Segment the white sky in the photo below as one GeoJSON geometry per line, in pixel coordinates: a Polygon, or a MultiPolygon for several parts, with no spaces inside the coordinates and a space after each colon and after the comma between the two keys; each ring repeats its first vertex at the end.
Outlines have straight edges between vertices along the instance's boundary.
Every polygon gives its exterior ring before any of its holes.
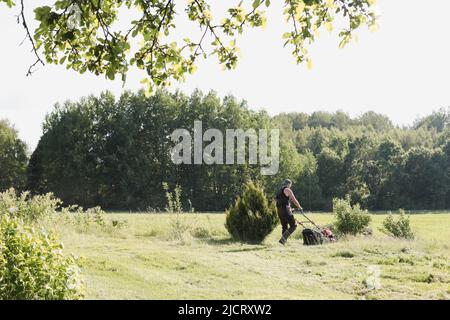
{"type": "MultiPolygon", "coordinates": [[[[297,66],[290,54],[289,48],[283,48],[281,36],[287,27],[281,15],[281,5],[273,5],[266,29],[246,32],[240,41],[242,57],[235,71],[223,71],[214,58],[200,64],[197,72],[192,76],[188,76],[185,83],[174,84],[171,90],[179,88],[188,94],[196,87],[206,92],[212,89],[222,96],[231,93],[240,99],[246,99],[252,109],[264,108],[271,114],[294,111],[312,112],[318,110],[334,111],[340,109],[354,116],[370,110],[388,115],[397,125],[411,124],[416,117],[428,114],[437,109],[450,103],[449,77],[450,73],[450,18],[450,0],[379,0],[378,5],[382,13],[379,30],[373,34],[363,29],[359,33],[359,41],[352,43],[344,49],[338,49],[337,29],[331,35],[324,31],[310,50],[314,63],[314,68],[308,71],[305,66],[297,66]]],[[[121,80],[111,81],[88,74],[80,75],[61,66],[46,65],[30,77],[25,76],[28,66],[34,62],[28,43],[18,47],[25,35],[22,27],[16,24],[17,8],[8,10],[4,4],[0,6],[0,118],[8,118],[32,150],[36,145],[42,132],[41,125],[46,114],[52,110],[54,103],[69,99],[76,100],[89,94],[98,94],[104,90],[112,90],[117,96],[123,91],[121,80]]],[[[138,90],[142,77],[138,72],[132,72],[124,89],[138,90]]],[[[189,26],[185,26],[180,30],[189,30],[189,26]]]]}

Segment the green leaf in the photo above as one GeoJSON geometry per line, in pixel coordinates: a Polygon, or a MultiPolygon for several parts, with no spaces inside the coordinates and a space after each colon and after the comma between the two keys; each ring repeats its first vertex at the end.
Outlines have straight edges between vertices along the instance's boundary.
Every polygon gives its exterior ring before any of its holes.
{"type": "Polygon", "coordinates": [[[0,0],[0,2],[6,2],[6,5],[10,8],[14,6],[16,4],[11,0],[0,0]]]}
{"type": "Polygon", "coordinates": [[[254,0],[253,5],[252,5],[255,10],[259,5],[260,5],[263,0],[254,0]]]}
{"type": "Polygon", "coordinates": [[[115,70],[111,68],[107,70],[106,75],[108,79],[113,80],[115,79],[115,70]]]}

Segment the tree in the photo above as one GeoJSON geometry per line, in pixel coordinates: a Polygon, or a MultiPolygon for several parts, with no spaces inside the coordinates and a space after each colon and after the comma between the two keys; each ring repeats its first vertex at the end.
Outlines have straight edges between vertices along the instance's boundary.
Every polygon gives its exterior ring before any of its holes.
{"type": "Polygon", "coordinates": [[[292,129],[295,130],[300,130],[304,128],[308,125],[308,121],[309,117],[306,113],[296,113],[292,114],[292,129]]]}
{"type": "Polygon", "coordinates": [[[374,111],[370,111],[365,113],[359,118],[359,121],[362,125],[367,127],[370,126],[375,130],[378,131],[388,130],[393,128],[393,125],[391,121],[387,116],[373,112],[374,111]]]}
{"type": "Polygon", "coordinates": [[[303,159],[297,151],[295,147],[292,142],[286,141],[281,144],[280,149],[280,165],[279,170],[277,174],[272,176],[266,176],[265,179],[266,183],[265,184],[267,190],[272,190],[271,195],[274,196],[276,191],[280,186],[280,182],[287,178],[291,179],[295,185],[298,179],[304,170],[304,163],[303,159]]]}
{"type": "Polygon", "coordinates": [[[28,182],[29,186],[34,193],[49,192],[54,192],[56,196],[69,203],[90,206],[96,205],[94,200],[97,193],[101,190],[94,182],[99,160],[95,153],[99,141],[94,139],[94,122],[98,118],[98,114],[102,112],[101,108],[107,106],[107,101],[113,97],[105,95],[99,100],[92,96],[84,99],[79,103],[67,102],[63,105],[56,105],[54,112],[47,116],[43,126],[44,133],[31,157],[28,172],[29,178],[28,182]]]}
{"type": "MultiPolygon", "coordinates": [[[[181,201],[184,208],[192,206],[200,211],[225,210],[242,191],[246,182],[253,181],[261,185],[271,198],[283,178],[291,178],[294,182],[293,190],[305,208],[313,210],[332,210],[332,197],[351,196],[351,200],[371,209],[426,208],[444,209],[449,207],[449,164],[450,136],[446,130],[438,134],[434,128],[396,128],[379,131],[364,128],[353,118],[344,130],[336,126],[311,128],[307,125],[297,131],[292,125],[297,118],[310,119],[306,114],[282,114],[272,118],[264,112],[251,111],[245,101],[238,101],[231,95],[220,99],[215,92],[203,93],[198,90],[187,96],[180,92],[170,93],[159,89],[149,98],[142,91],[135,93],[125,92],[118,100],[110,93],[84,98],[77,102],[68,102],[58,106],[48,115],[44,124],[44,133],[29,161],[28,174],[28,188],[35,193],[53,192],[65,202],[89,206],[99,205],[109,209],[128,209],[165,208],[163,182],[182,187],[181,201]],[[279,172],[273,176],[261,176],[260,166],[247,162],[243,164],[211,165],[174,164],[171,160],[170,150],[174,143],[169,137],[175,129],[184,128],[193,136],[193,120],[202,120],[204,132],[208,128],[215,128],[222,132],[229,128],[254,129],[281,128],[279,172]],[[407,151],[402,146],[406,135],[412,139],[407,151]]],[[[202,148],[207,147],[212,141],[202,141],[202,148]]]]}
{"type": "Polygon", "coordinates": [[[309,126],[314,128],[321,127],[326,128],[330,128],[332,124],[332,114],[322,111],[317,111],[312,113],[309,119],[309,126]]]}
{"type": "Polygon", "coordinates": [[[379,181],[378,185],[375,185],[371,192],[373,197],[373,207],[381,209],[389,209],[402,206],[399,202],[400,190],[398,181],[399,171],[401,171],[403,162],[403,157],[404,152],[400,144],[388,138],[381,142],[374,154],[374,159],[377,169],[377,181],[379,181]]]}
{"type": "Polygon", "coordinates": [[[313,129],[310,136],[309,137],[308,145],[307,145],[309,150],[311,150],[314,155],[317,156],[322,150],[323,149],[329,145],[330,141],[330,131],[325,128],[319,127],[314,129],[313,129]]]}
{"type": "Polygon", "coordinates": [[[428,129],[434,128],[437,132],[442,132],[446,129],[450,128],[450,107],[445,108],[441,108],[437,111],[433,111],[431,115],[416,120],[413,126],[416,129],[424,127],[428,129]]]}
{"type": "MultiPolygon", "coordinates": [[[[29,29],[25,13],[24,0],[0,0],[10,8],[17,4],[21,7],[17,20],[23,25],[37,60],[28,70],[28,74],[32,73],[36,65],[46,62],[52,64],[62,64],[69,68],[81,73],[88,71],[112,79],[119,74],[125,82],[128,69],[133,66],[146,71],[148,77],[142,81],[150,92],[154,86],[164,86],[175,80],[182,80],[185,74],[195,72],[197,59],[215,55],[221,64],[228,69],[234,68],[238,60],[237,38],[248,28],[263,28],[266,23],[265,12],[271,5],[271,0],[256,0],[240,1],[238,5],[228,6],[225,12],[221,12],[208,0],[191,0],[184,4],[175,4],[175,0],[156,0],[152,1],[138,0],[115,1],[111,0],[54,0],[53,6],[40,6],[34,7],[35,18],[39,25],[34,32],[29,29]],[[192,40],[190,35],[183,32],[177,33],[175,16],[181,14],[186,19],[199,27],[201,31],[197,39],[192,40]],[[123,12],[137,17],[131,21],[121,18],[123,12]],[[173,41],[175,35],[183,39],[181,42],[173,41]],[[225,16],[219,22],[217,16],[225,16]],[[118,30],[117,25],[124,26],[118,30]]],[[[376,29],[376,16],[373,9],[375,0],[285,0],[283,14],[291,29],[283,34],[284,43],[292,48],[292,53],[297,63],[307,62],[311,66],[311,61],[308,55],[307,45],[315,40],[317,31],[323,27],[331,31],[335,20],[344,20],[347,24],[339,34],[341,48],[352,39],[354,31],[364,25],[376,29]]]]}
{"type": "Polygon", "coordinates": [[[359,203],[365,207],[369,205],[370,197],[372,189],[376,188],[378,181],[376,173],[377,173],[377,168],[373,160],[373,155],[375,142],[373,137],[365,135],[363,135],[349,142],[349,151],[344,161],[344,169],[345,185],[343,193],[349,195],[353,203],[359,203]]]}
{"type": "Polygon", "coordinates": [[[340,195],[339,194],[343,180],[344,159],[341,158],[336,152],[329,148],[326,148],[321,151],[317,158],[318,168],[318,175],[319,179],[322,189],[323,193],[326,198],[330,208],[331,208],[332,198],[340,195]]]}
{"type": "MultiPolygon", "coordinates": [[[[86,206],[100,205],[109,209],[131,209],[164,208],[164,197],[163,182],[180,186],[183,191],[182,198],[184,208],[189,206],[189,202],[198,210],[223,210],[242,192],[243,184],[250,180],[263,182],[259,166],[247,163],[228,165],[205,165],[173,164],[170,151],[175,144],[170,138],[174,130],[184,128],[193,136],[194,119],[202,121],[204,128],[216,128],[223,132],[229,128],[240,128],[244,130],[251,128],[270,128],[270,119],[267,114],[249,110],[244,101],[240,102],[231,96],[220,99],[214,91],[206,94],[196,90],[189,98],[178,91],[172,94],[159,89],[154,95],[146,98],[142,91],[135,93],[125,92],[117,101],[111,93],[105,93],[98,97],[89,97],[75,103],[68,102],[56,108],[47,118],[44,124],[44,132],[30,160],[29,172],[29,188],[35,193],[53,192],[66,203],[74,203],[86,206]]],[[[203,148],[210,143],[203,141],[203,148]]]]}
{"type": "Polygon", "coordinates": [[[328,209],[322,195],[321,184],[320,186],[319,178],[317,173],[318,169],[317,161],[314,155],[308,150],[305,154],[301,154],[302,170],[300,176],[297,177],[295,185],[293,186],[293,190],[303,207],[310,210],[317,209],[321,210],[328,209]]]}
{"type": "Polygon", "coordinates": [[[447,200],[446,198],[449,188],[448,174],[445,173],[448,168],[448,159],[442,150],[431,150],[420,147],[411,149],[407,155],[403,170],[403,191],[405,195],[409,196],[409,208],[427,208],[431,209],[444,208],[447,200]]]}
{"type": "Polygon", "coordinates": [[[168,153],[170,140],[160,138],[169,136],[173,129],[169,109],[175,109],[181,99],[176,102],[175,98],[161,91],[149,98],[145,98],[143,93],[133,94],[125,92],[117,102],[111,93],[106,92],[98,97],[87,97],[76,103],[67,102],[61,106],[57,105],[54,111],[45,119],[44,132],[31,158],[29,170],[29,186],[34,193],[52,192],[65,202],[89,206],[100,205],[106,208],[145,208],[149,205],[161,205],[162,185],[169,173],[170,156],[168,153]]]}
{"type": "Polygon", "coordinates": [[[19,190],[23,190],[26,182],[26,170],[28,161],[27,148],[26,144],[21,140],[19,139],[17,131],[5,120],[0,120],[0,192],[12,187],[19,190]]]}
{"type": "Polygon", "coordinates": [[[332,125],[336,127],[341,130],[347,129],[352,123],[352,120],[348,114],[342,111],[338,110],[332,116],[332,125]]]}
{"type": "Polygon", "coordinates": [[[450,207],[450,139],[449,137],[446,144],[443,148],[444,163],[445,163],[444,167],[445,171],[445,178],[447,182],[446,185],[447,185],[445,199],[445,207],[448,208],[450,207]]]}

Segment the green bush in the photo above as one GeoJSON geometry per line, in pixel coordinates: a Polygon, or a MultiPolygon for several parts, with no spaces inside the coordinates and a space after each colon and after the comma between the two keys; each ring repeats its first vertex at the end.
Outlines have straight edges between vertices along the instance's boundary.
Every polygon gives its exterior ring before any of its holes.
{"type": "Polygon", "coordinates": [[[344,199],[333,199],[333,208],[335,216],[335,227],[337,232],[341,234],[345,234],[356,235],[364,232],[368,226],[371,220],[371,218],[367,210],[361,209],[359,204],[351,205],[349,195],[344,199]]]}
{"type": "Polygon", "coordinates": [[[244,188],[244,191],[242,197],[238,197],[234,205],[227,210],[226,215],[226,221],[225,226],[233,239],[250,243],[260,243],[271,233],[278,223],[278,218],[275,203],[269,204],[262,188],[252,183],[247,183],[244,188]]]}
{"type": "Polygon", "coordinates": [[[389,235],[393,237],[407,239],[414,239],[414,234],[411,229],[409,217],[406,215],[403,209],[399,209],[399,216],[397,220],[395,220],[391,212],[385,219],[384,218],[382,231],[389,235]]]}
{"type": "Polygon", "coordinates": [[[12,188],[0,194],[0,216],[5,215],[14,218],[20,219],[29,224],[35,224],[38,222],[50,222],[51,226],[56,222],[60,221],[66,224],[73,224],[82,230],[86,230],[91,226],[97,226],[106,231],[112,228],[115,229],[126,227],[126,223],[114,223],[110,225],[106,223],[105,218],[106,214],[99,206],[85,210],[81,206],[74,205],[63,207],[60,199],[54,197],[52,193],[31,196],[30,192],[23,192],[19,194],[12,188]]]}
{"type": "Polygon", "coordinates": [[[0,215],[6,214],[12,217],[16,217],[28,222],[33,222],[38,220],[43,217],[53,214],[62,204],[61,200],[54,197],[52,193],[50,193],[43,195],[37,195],[32,197],[29,192],[22,192],[20,195],[12,188],[0,194],[0,215]]]}
{"type": "Polygon", "coordinates": [[[11,300],[46,299],[78,299],[83,297],[82,282],[80,277],[79,260],[73,256],[65,257],[62,252],[62,244],[58,243],[53,234],[47,234],[44,230],[38,231],[26,225],[19,219],[3,215],[0,219],[0,299],[11,300]]]}
{"type": "Polygon", "coordinates": [[[107,219],[107,214],[99,206],[91,208],[85,209],[82,207],[75,205],[66,207],[62,207],[61,211],[49,217],[47,224],[58,226],[62,224],[74,226],[76,231],[82,233],[99,230],[108,233],[114,232],[128,227],[128,221],[125,219],[107,219]]]}

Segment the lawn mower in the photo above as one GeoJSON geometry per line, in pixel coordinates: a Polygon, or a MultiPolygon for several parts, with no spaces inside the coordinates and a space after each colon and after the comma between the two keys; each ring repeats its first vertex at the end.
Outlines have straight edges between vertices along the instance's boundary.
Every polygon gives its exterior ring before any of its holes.
{"type": "Polygon", "coordinates": [[[307,221],[300,221],[296,219],[297,224],[301,225],[303,229],[302,233],[303,239],[303,245],[317,245],[322,244],[328,242],[335,242],[336,240],[332,232],[329,228],[321,228],[304,213],[302,209],[294,209],[293,212],[297,212],[301,214],[307,221]],[[311,224],[312,227],[305,226],[305,224],[311,224]]]}

